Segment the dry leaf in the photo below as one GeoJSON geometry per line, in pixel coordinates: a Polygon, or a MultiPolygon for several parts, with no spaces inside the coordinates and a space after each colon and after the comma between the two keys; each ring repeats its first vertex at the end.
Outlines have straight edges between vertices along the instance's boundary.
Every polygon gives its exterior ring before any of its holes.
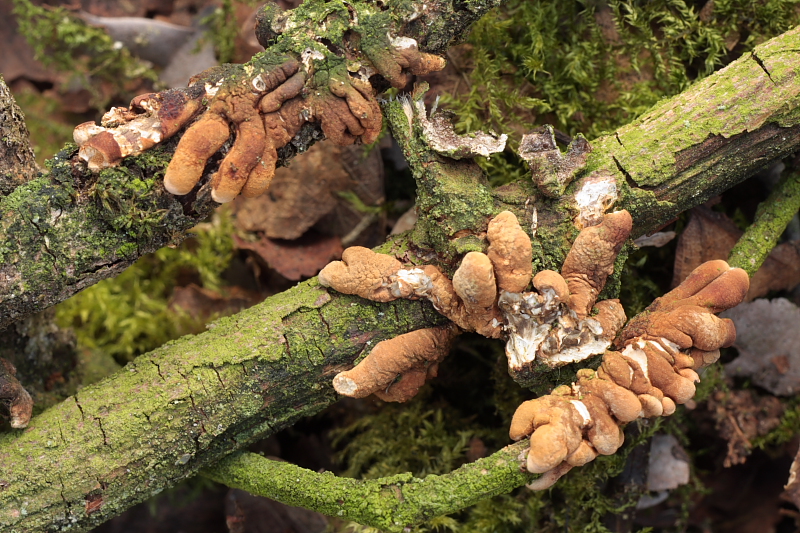
{"type": "Polygon", "coordinates": [[[647,491],[660,491],[674,489],[689,482],[690,472],[689,456],[673,435],[663,434],[657,434],[653,438],[651,443],[647,484],[647,491]]]}
{"type": "Polygon", "coordinates": [[[314,276],[326,265],[331,261],[340,258],[343,250],[340,238],[321,235],[311,232],[293,241],[275,240],[265,237],[255,242],[247,242],[237,236],[233,237],[238,248],[251,251],[268,266],[290,280],[294,281],[314,276]]]}
{"type": "Polygon", "coordinates": [[[321,533],[325,531],[328,525],[328,519],[321,514],[301,508],[289,506],[264,497],[254,496],[242,490],[232,489],[228,492],[225,502],[226,521],[229,533],[321,533]]]}
{"type": "Polygon", "coordinates": [[[728,441],[728,448],[726,457],[723,463],[725,467],[744,463],[752,450],[751,440],[756,437],[765,435],[780,424],[780,418],[785,410],[779,399],[773,396],[759,396],[751,390],[746,390],[735,390],[728,393],[721,391],[716,392],[708,401],[708,408],[713,414],[721,437],[728,441]]]}
{"type": "MultiPolygon", "coordinates": [[[[672,286],[677,286],[695,268],[706,261],[717,259],[727,259],[731,250],[743,232],[725,215],[702,206],[691,209],[691,218],[683,232],[679,237],[674,267],[672,286]]],[[[750,301],[777,290],[789,290],[800,284],[800,241],[791,241],[780,244],[773,249],[761,267],[751,279],[750,289],[744,301],[750,301]]]]}
{"type": "Polygon", "coordinates": [[[230,296],[223,296],[216,292],[193,284],[187,286],[175,288],[168,304],[170,309],[179,309],[196,319],[207,320],[213,316],[227,316],[238,312],[257,303],[258,299],[246,293],[238,287],[232,287],[230,296]]]}
{"type": "Polygon", "coordinates": [[[293,160],[290,167],[278,169],[268,192],[256,198],[237,198],[234,204],[238,228],[251,232],[262,232],[267,237],[275,239],[297,239],[325,216],[325,233],[342,236],[351,231],[364,216],[339,194],[344,191],[352,191],[366,206],[377,206],[383,204],[383,166],[377,149],[363,159],[363,146],[339,147],[328,141],[316,144],[303,155],[293,160]],[[352,211],[356,211],[354,216],[347,216],[352,211]]]}

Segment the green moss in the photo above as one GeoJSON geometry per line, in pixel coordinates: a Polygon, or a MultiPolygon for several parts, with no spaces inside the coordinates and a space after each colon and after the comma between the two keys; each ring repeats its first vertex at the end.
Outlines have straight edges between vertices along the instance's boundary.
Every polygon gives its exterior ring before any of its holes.
{"type": "Polygon", "coordinates": [[[233,62],[236,50],[235,41],[239,33],[239,29],[235,14],[234,3],[232,0],[223,0],[221,5],[215,9],[213,13],[202,19],[201,24],[208,26],[208,34],[211,40],[214,45],[217,59],[222,63],[228,63],[233,62]]]}
{"type": "Polygon", "coordinates": [[[756,437],[752,441],[753,447],[761,449],[774,448],[785,444],[791,441],[800,431],[800,399],[795,397],[785,401],[785,410],[778,426],[765,435],[756,437]]]}
{"type": "Polygon", "coordinates": [[[715,1],[710,12],[701,14],[692,4],[683,0],[631,1],[612,0],[605,9],[601,4],[579,0],[570,2],[512,0],[483,18],[473,28],[469,41],[473,48],[470,54],[473,68],[469,75],[469,89],[465,95],[451,96],[446,101],[459,115],[459,125],[463,130],[492,129],[516,134],[537,124],[548,123],[571,135],[581,132],[593,137],[627,123],[664,97],[679,93],[695,81],[708,75],[761,42],[793,27],[800,22],[796,2],[788,0],[768,0],[761,2],[742,0],[715,1]]]}

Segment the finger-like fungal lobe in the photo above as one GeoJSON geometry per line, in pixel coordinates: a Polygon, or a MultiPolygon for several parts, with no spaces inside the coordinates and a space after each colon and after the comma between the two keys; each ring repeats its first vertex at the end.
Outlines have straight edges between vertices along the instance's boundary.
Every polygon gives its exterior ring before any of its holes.
{"type": "Polygon", "coordinates": [[[8,416],[11,427],[16,429],[25,428],[31,419],[33,406],[33,401],[30,395],[23,387],[16,377],[16,370],[12,364],[4,359],[0,357],[0,404],[4,404],[8,411],[8,416]]]}
{"type": "Polygon", "coordinates": [[[731,320],[717,318],[715,314],[735,306],[742,301],[749,287],[749,277],[742,269],[732,268],[723,260],[714,260],[700,265],[676,288],[653,302],[644,312],[633,319],[622,331],[619,341],[621,345],[631,344],[638,338],[659,340],[664,339],[684,350],[692,348],[707,352],[713,352],[722,347],[730,346],[735,341],[735,329],[731,320]]]}
{"type": "MultiPolygon", "coordinates": [[[[515,440],[530,437],[531,445],[526,462],[529,472],[544,473],[542,486],[559,477],[565,469],[583,464],[595,456],[613,454],[623,443],[622,426],[636,419],[672,415],[678,405],[686,402],[695,394],[695,384],[699,381],[698,370],[717,360],[719,348],[729,345],[736,336],[732,325],[713,315],[744,300],[748,287],[748,277],[742,270],[730,268],[724,261],[714,261],[700,265],[683,284],[654,302],[624,328],[618,340],[620,351],[606,350],[598,370],[584,369],[578,371],[576,383],[556,388],[551,394],[523,403],[513,417],[509,436],[515,440]]],[[[597,316],[607,315],[603,320],[616,320],[613,309],[601,309],[597,316]]]]}
{"type": "Polygon", "coordinates": [[[402,264],[392,256],[376,253],[369,249],[355,246],[344,250],[341,261],[335,261],[329,264],[320,271],[318,278],[321,285],[333,288],[341,293],[356,295],[373,301],[386,302],[394,300],[402,296],[392,294],[392,285],[396,275],[402,269],[402,264]]]}
{"type": "Polygon", "coordinates": [[[93,171],[117,165],[127,156],[140,154],[185,129],[165,174],[164,186],[171,194],[186,195],[203,183],[209,183],[212,199],[223,204],[240,195],[255,197],[268,189],[279,160],[278,150],[295,141],[299,153],[311,142],[300,133],[306,123],[317,123],[325,136],[336,144],[373,143],[382,132],[382,114],[371,79],[381,88],[387,87],[380,75],[394,87],[404,88],[414,76],[443,69],[444,58],[421,51],[416,40],[397,35],[397,30],[415,17],[416,7],[399,8],[390,16],[370,2],[354,4],[336,0],[326,3],[322,14],[317,6],[303,6],[286,13],[273,6],[259,10],[256,32],[261,44],[272,47],[245,64],[216,67],[191,78],[189,87],[139,96],[126,108],[114,108],[104,115],[101,125],[86,122],[75,129],[74,138],[79,147],[79,158],[93,171]]]}
{"type": "Polygon", "coordinates": [[[460,331],[452,323],[444,326],[413,331],[378,343],[362,361],[354,369],[337,374],[333,380],[333,386],[338,393],[346,396],[360,398],[373,394],[385,401],[404,402],[412,398],[428,378],[436,377],[439,364],[448,353],[453,340],[460,331]]]}

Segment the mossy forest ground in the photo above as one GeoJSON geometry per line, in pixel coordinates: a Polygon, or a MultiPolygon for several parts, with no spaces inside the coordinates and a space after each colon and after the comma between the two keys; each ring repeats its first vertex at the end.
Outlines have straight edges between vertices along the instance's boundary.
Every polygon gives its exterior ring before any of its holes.
{"type": "MultiPolygon", "coordinates": [[[[342,149],[322,143],[281,171],[268,195],[222,207],[177,248],[166,248],[143,258],[117,278],[97,284],[15,330],[0,333],[0,355],[14,360],[14,351],[25,350],[27,363],[16,358],[21,378],[33,393],[39,411],[172,338],[201,330],[216,317],[232,314],[313,275],[349,245],[377,246],[390,231],[406,228],[414,199],[413,179],[389,135],[374,146],[342,149]]],[[[796,0],[511,0],[476,24],[466,43],[449,50],[446,70],[427,77],[431,98],[453,111],[460,131],[491,130],[510,134],[510,149],[481,163],[495,186],[526,177],[526,165],[512,152],[524,131],[550,123],[564,142],[580,131],[590,139],[632,120],[660,99],[678,93],[768,39],[800,24],[800,3],[796,0]]],[[[725,367],[740,355],[733,347],[704,375],[696,398],[668,419],[630,425],[622,452],[573,471],[551,490],[536,494],[524,489],[488,500],[453,516],[440,517],[420,529],[459,532],[671,531],[748,533],[800,531],[799,495],[783,491],[800,435],[800,403],[795,396],[748,375],[733,376],[725,367]],[[667,493],[648,492],[649,442],[653,434],[674,435],[673,459],[691,465],[689,481],[667,493]],[[662,500],[648,507],[642,495],[662,500]]],[[[69,139],[74,124],[98,119],[103,110],[181,79],[180,65],[205,69],[209,62],[243,62],[260,49],[251,32],[256,2],[205,0],[132,1],[81,0],[56,10],[57,2],[0,1],[0,70],[26,115],[40,165],[69,139]],[[150,57],[136,44],[78,20],[79,10],[100,17],[140,17],[144,26],[160,21],[195,27],[180,44],[199,37],[192,45],[165,47],[150,57]]],[[[533,394],[518,387],[507,375],[502,343],[464,334],[442,366],[438,377],[407,405],[385,404],[375,399],[346,400],[254,446],[253,450],[312,469],[370,478],[411,471],[418,476],[446,472],[508,444],[507,427],[516,406],[533,394]]],[[[360,531],[362,527],[253,496],[196,478],[100,526],[96,531],[273,532],[360,531]]],[[[768,169],[661,230],[678,234],[661,247],[647,246],[632,252],[625,267],[620,297],[630,317],[670,288],[686,266],[748,225],[781,172],[799,171],[792,159],[781,168],[768,169]]],[[[799,277],[788,268],[781,271],[780,289],[760,296],[800,304],[799,277]]],[[[800,363],[800,354],[783,354],[774,360],[779,372],[800,363]]],[[[789,226],[783,241],[800,240],[800,223],[789,226]]],[[[567,382],[569,374],[552,373],[550,384],[567,382]]],[[[295,7],[299,0],[279,0],[283,9],[295,7]]]]}

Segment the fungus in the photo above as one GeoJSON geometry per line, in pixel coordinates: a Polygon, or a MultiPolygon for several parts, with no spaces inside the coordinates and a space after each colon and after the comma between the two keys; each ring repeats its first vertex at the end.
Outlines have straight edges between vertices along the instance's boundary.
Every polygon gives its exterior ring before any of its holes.
{"type": "Polygon", "coordinates": [[[604,353],[626,319],[619,301],[609,300],[597,304],[597,316],[588,316],[597,295],[611,271],[616,254],[630,231],[630,217],[625,211],[605,216],[600,226],[583,230],[570,251],[566,262],[568,279],[554,271],[540,271],[533,279],[534,292],[523,292],[531,282],[532,247],[530,239],[511,212],[498,213],[489,223],[487,233],[488,253],[468,252],[450,281],[436,266],[405,268],[395,258],[357,247],[346,249],[341,260],[330,264],[319,273],[319,282],[340,292],[383,302],[399,298],[426,299],[443,315],[464,331],[474,331],[491,338],[507,337],[506,351],[511,373],[524,371],[538,357],[547,365],[555,367],[604,353]],[[590,250],[593,245],[599,252],[590,250]]]}
{"type": "Polygon", "coordinates": [[[623,443],[621,426],[640,417],[667,416],[674,413],[676,404],[685,403],[695,394],[695,382],[699,381],[696,370],[716,360],[719,348],[730,345],[736,337],[732,324],[713,315],[734,306],[744,299],[748,289],[748,277],[744,271],[730,268],[724,261],[713,261],[700,266],[678,287],[655,301],[623,329],[618,340],[621,352],[606,350],[598,370],[582,369],[577,372],[577,381],[570,386],[559,387],[550,394],[523,403],[514,414],[509,435],[515,441],[530,435],[531,445],[527,460],[528,469],[550,480],[594,453],[604,455],[613,454],[623,443]]]}
{"type": "MultiPolygon", "coordinates": [[[[617,301],[611,300],[599,307],[599,313],[594,317],[589,316],[599,293],[612,272],[615,259],[631,230],[632,222],[627,210],[605,215],[600,225],[582,229],[564,261],[561,274],[551,271],[541,271],[532,279],[536,292],[526,293],[502,292],[498,304],[505,317],[508,336],[506,351],[511,372],[519,373],[529,367],[537,357],[546,364],[552,367],[583,360],[592,355],[602,355],[625,320],[624,311],[617,301]]],[[[530,264],[530,255],[526,259],[530,264]]]]}
{"type": "Polygon", "coordinates": [[[30,395],[22,386],[16,377],[16,369],[11,363],[0,357],[0,402],[7,405],[11,427],[16,429],[25,428],[28,424],[32,415],[33,401],[30,395]]]}
{"type": "MultiPolygon", "coordinates": [[[[231,202],[239,193],[250,198],[268,190],[278,162],[278,151],[296,137],[306,122],[318,122],[325,136],[338,145],[375,142],[382,130],[382,116],[375,90],[366,75],[348,73],[344,60],[337,61],[310,47],[298,57],[263,55],[244,65],[215,68],[193,77],[189,87],[136,97],[127,108],[113,108],[104,116],[100,126],[90,122],[79,125],[73,133],[79,148],[79,157],[92,170],[115,166],[125,157],[138,154],[169,138],[187,125],[165,174],[164,186],[171,194],[186,195],[196,187],[213,155],[223,149],[232,133],[235,139],[210,179],[211,197],[219,203],[231,202]]],[[[419,51],[416,41],[404,37],[392,38],[386,33],[387,47],[364,47],[364,58],[395,87],[404,87],[413,75],[426,74],[444,67],[444,58],[419,51]]],[[[275,39],[286,21],[269,9],[262,12],[259,38],[268,43],[275,39]]]]}
{"type": "Polygon", "coordinates": [[[333,379],[334,388],[340,394],[351,397],[360,398],[373,394],[385,401],[404,402],[412,398],[427,379],[437,375],[438,365],[448,353],[453,339],[458,335],[458,329],[450,324],[442,327],[417,330],[378,343],[365,358],[352,370],[339,373],[333,379]]]}

